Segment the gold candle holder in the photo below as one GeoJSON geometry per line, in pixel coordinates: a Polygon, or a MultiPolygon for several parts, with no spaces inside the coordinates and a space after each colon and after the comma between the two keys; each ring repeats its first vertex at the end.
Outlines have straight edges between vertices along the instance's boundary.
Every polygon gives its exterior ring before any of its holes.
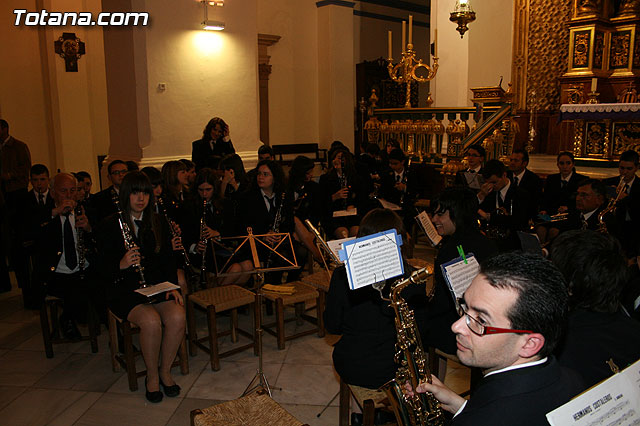
{"type": "Polygon", "coordinates": [[[411,97],[411,86],[413,82],[423,83],[432,80],[436,75],[438,68],[438,58],[434,57],[432,66],[425,64],[422,59],[416,60],[416,53],[413,49],[413,44],[409,43],[403,53],[400,62],[394,65],[391,57],[388,58],[388,70],[390,78],[396,83],[406,83],[406,97],[405,108],[411,108],[410,95],[411,97]],[[424,77],[417,75],[417,73],[421,68],[428,74],[424,77]]]}

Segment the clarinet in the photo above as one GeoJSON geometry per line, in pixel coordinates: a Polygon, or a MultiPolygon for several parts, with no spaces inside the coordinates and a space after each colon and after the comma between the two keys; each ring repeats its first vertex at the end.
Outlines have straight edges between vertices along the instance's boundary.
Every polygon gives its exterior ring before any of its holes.
{"type": "MultiPolygon", "coordinates": [[[[280,226],[282,222],[282,209],[284,204],[285,194],[286,193],[282,192],[280,198],[280,203],[276,211],[273,223],[271,227],[270,231],[275,233],[279,233],[280,226]]],[[[269,251],[269,255],[267,259],[266,267],[268,268],[271,264],[273,251],[269,251]]]]}
{"type": "MultiPolygon", "coordinates": [[[[339,176],[340,187],[341,189],[348,188],[348,184],[347,179],[345,167],[345,161],[344,157],[345,156],[341,157],[341,173],[339,176]]],[[[348,197],[341,200],[343,209],[344,210],[346,210],[348,205],[348,197]]]]}
{"type": "MultiPolygon", "coordinates": [[[[123,238],[126,251],[132,250],[131,249],[136,246],[134,238],[128,223],[124,216],[120,203],[119,198],[115,195],[112,199],[117,210],[119,224],[123,238]]],[[[139,276],[139,287],[142,288],[148,287],[145,279],[144,272],[144,268],[138,260],[137,262],[133,264],[134,269],[138,272],[139,276]]]]}
{"type": "Polygon", "coordinates": [[[200,221],[200,242],[204,243],[204,248],[202,254],[200,274],[200,284],[202,288],[207,288],[206,262],[206,257],[208,242],[208,240],[205,236],[206,220],[207,200],[203,198],[203,209],[200,221]]]}
{"type": "MultiPolygon", "coordinates": [[[[86,261],[86,252],[84,238],[84,231],[80,228],[76,228],[77,238],[77,243],[76,243],[78,254],[78,264],[80,271],[80,276],[84,278],[84,273],[86,261]]],[[[83,206],[81,202],[78,202],[74,211],[76,219],[83,214],[83,206]]]]}
{"type": "MultiPolygon", "coordinates": [[[[162,198],[158,197],[156,200],[161,214],[165,219],[169,227],[171,233],[172,239],[179,236],[173,225],[165,207],[162,198]]],[[[185,248],[183,247],[181,251],[181,254],[183,258],[183,263],[186,271],[191,269],[191,264],[187,253],[185,248]]]]}

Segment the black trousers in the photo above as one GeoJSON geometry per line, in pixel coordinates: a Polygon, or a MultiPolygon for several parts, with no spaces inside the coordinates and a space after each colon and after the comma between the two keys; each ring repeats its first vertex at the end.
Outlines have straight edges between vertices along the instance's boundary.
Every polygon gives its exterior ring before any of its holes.
{"type": "Polygon", "coordinates": [[[87,314],[90,308],[95,310],[98,314],[101,320],[106,321],[106,309],[105,298],[100,291],[100,287],[97,282],[90,269],[82,273],[78,272],[73,274],[52,273],[46,283],[46,294],[61,298],[64,304],[64,319],[71,319],[83,323],[87,322],[87,314]]]}

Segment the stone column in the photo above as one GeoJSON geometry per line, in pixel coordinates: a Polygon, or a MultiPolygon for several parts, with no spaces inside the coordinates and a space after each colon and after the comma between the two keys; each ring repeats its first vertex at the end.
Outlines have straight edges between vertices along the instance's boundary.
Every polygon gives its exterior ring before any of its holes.
{"type": "Polygon", "coordinates": [[[259,80],[260,123],[260,139],[265,145],[270,145],[269,128],[269,92],[268,85],[271,72],[270,57],[267,52],[268,48],[279,41],[281,36],[265,34],[258,34],[258,58],[259,80]]]}

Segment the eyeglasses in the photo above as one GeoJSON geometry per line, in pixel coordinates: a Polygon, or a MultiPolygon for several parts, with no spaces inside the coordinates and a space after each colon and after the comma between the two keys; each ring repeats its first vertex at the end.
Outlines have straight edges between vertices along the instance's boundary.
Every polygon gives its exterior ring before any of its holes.
{"type": "Polygon", "coordinates": [[[492,334],[512,333],[523,334],[533,333],[533,331],[527,330],[509,329],[493,327],[483,324],[483,322],[472,316],[468,312],[468,308],[464,300],[460,298],[458,301],[458,314],[462,317],[464,314],[467,327],[474,333],[480,336],[492,334]]]}
{"type": "Polygon", "coordinates": [[[474,157],[483,157],[479,154],[475,153],[468,153],[467,156],[474,157]]]}
{"type": "Polygon", "coordinates": [[[110,173],[113,175],[124,175],[129,171],[127,170],[115,170],[110,173]]]}

